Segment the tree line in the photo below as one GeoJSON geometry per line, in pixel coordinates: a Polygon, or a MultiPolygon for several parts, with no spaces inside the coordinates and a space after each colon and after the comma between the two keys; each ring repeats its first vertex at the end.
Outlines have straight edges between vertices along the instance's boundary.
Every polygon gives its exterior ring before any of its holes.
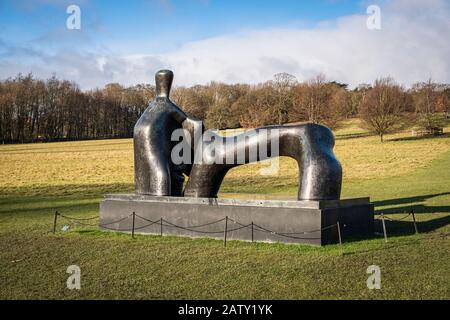
{"type": "MultiPolygon", "coordinates": [[[[444,126],[450,110],[450,85],[436,83],[431,80],[415,84],[407,90],[390,78],[377,79],[372,85],[363,84],[349,91],[347,84],[329,81],[322,74],[304,82],[298,82],[295,77],[287,73],[279,73],[271,80],[257,85],[213,83],[188,87],[175,87],[172,92],[172,99],[193,118],[205,121],[207,127],[219,129],[244,127],[249,128],[265,125],[304,122],[320,123],[336,129],[346,118],[360,117],[363,123],[370,131],[379,135],[382,141],[385,134],[410,126],[416,126],[429,130],[444,126]]],[[[143,84],[127,87],[114,83],[99,89],[82,91],[76,83],[52,77],[46,80],[37,79],[31,74],[18,76],[0,81],[0,143],[22,143],[27,142],[132,137],[134,124],[154,97],[155,89],[153,85],[143,84]]]]}

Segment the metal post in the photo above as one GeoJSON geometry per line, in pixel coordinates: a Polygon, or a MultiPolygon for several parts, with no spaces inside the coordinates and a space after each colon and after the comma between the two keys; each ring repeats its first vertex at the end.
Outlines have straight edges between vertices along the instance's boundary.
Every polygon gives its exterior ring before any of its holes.
{"type": "Polygon", "coordinates": [[[135,224],[135,212],[133,212],[132,215],[132,238],[134,238],[135,224]]]}
{"type": "Polygon", "coordinates": [[[339,242],[341,250],[341,254],[343,255],[342,240],[341,233],[340,224],[338,220],[337,222],[337,227],[339,242]]]}
{"type": "Polygon", "coordinates": [[[419,233],[417,225],[415,216],[414,209],[412,209],[411,213],[413,218],[413,222],[415,230],[416,235],[417,234],[419,233]]]}
{"type": "Polygon", "coordinates": [[[383,231],[386,244],[388,241],[386,227],[385,222],[385,218],[383,213],[381,213],[382,221],[382,223],[383,231]]]}
{"type": "Polygon", "coordinates": [[[55,211],[54,220],[53,230],[53,234],[57,233],[56,232],[57,218],[59,214],[58,211],[55,211]]]}
{"type": "Polygon", "coordinates": [[[228,220],[228,216],[226,216],[225,223],[224,238],[224,247],[226,247],[227,243],[227,230],[228,220]]]}
{"type": "Polygon", "coordinates": [[[161,216],[160,221],[160,235],[162,238],[163,234],[163,219],[161,216]]]}
{"type": "Polygon", "coordinates": [[[254,225],[252,220],[251,225],[251,241],[254,242],[254,225]]]}

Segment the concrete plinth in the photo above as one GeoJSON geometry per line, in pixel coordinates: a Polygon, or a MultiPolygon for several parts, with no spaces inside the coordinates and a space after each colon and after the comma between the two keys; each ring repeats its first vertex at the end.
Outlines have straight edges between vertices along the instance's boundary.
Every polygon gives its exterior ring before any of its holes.
{"type": "Polygon", "coordinates": [[[105,200],[100,203],[100,227],[104,230],[131,232],[133,221],[132,213],[135,212],[134,233],[151,234],[161,234],[161,228],[164,235],[173,235],[193,237],[211,237],[223,240],[225,228],[227,231],[227,240],[237,240],[294,243],[321,245],[339,242],[338,231],[336,225],[339,220],[343,238],[355,235],[366,235],[373,234],[374,222],[374,207],[367,198],[348,199],[328,201],[291,201],[269,200],[241,200],[208,198],[162,197],[146,196],[131,194],[113,194],[105,196],[105,200]]]}

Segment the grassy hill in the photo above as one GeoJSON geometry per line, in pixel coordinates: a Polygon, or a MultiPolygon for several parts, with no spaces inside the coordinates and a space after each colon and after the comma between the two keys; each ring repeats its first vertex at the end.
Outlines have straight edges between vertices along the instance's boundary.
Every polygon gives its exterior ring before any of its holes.
{"type": "MultiPolygon", "coordinates": [[[[0,146],[0,299],[25,298],[136,298],[155,299],[174,298],[205,299],[230,298],[243,299],[364,298],[437,299],[450,298],[450,159],[450,128],[446,127],[444,136],[418,139],[410,137],[409,132],[389,135],[385,144],[359,128],[357,121],[353,120],[336,132],[336,153],[344,168],[343,197],[370,196],[375,203],[377,213],[382,212],[395,219],[402,217],[413,208],[417,212],[420,234],[415,236],[411,219],[386,223],[390,237],[387,244],[378,236],[366,240],[344,239],[343,248],[333,245],[320,248],[294,245],[250,243],[233,241],[224,249],[222,242],[214,240],[151,236],[138,236],[133,240],[126,234],[101,233],[97,228],[71,225],[68,232],[51,233],[54,210],[76,217],[90,217],[98,214],[98,204],[103,194],[133,191],[133,166],[132,143],[131,139],[0,146]],[[71,263],[81,267],[82,287],[80,291],[66,290],[67,268],[71,263]],[[373,264],[379,265],[382,273],[382,290],[368,290],[366,268],[373,264]]],[[[292,159],[281,158],[279,176],[254,176],[264,163],[234,168],[226,178],[221,191],[221,197],[296,197],[298,168],[292,159]]]]}

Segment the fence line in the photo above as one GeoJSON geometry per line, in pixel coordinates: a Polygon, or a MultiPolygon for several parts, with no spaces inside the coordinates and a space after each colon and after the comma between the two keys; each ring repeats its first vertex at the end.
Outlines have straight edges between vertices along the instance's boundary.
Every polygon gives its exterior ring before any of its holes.
{"type": "Polygon", "coordinates": [[[404,220],[410,216],[412,216],[413,220],[412,223],[413,221],[414,230],[416,234],[419,234],[419,230],[418,229],[416,220],[415,215],[414,209],[411,209],[411,212],[407,214],[403,217],[399,219],[394,219],[386,216],[382,213],[380,214],[381,218],[382,219],[374,219],[382,222],[383,235],[386,243],[388,242],[387,229],[385,221],[386,220],[394,222],[399,222],[404,220]]]}
{"type": "MultiPolygon", "coordinates": [[[[319,240],[321,237],[300,237],[296,235],[306,235],[324,231],[329,229],[336,228],[338,233],[340,246],[342,246],[342,241],[341,226],[339,222],[322,228],[308,231],[290,232],[278,232],[261,226],[252,222],[248,224],[244,224],[231,218],[227,217],[203,224],[190,226],[180,226],[168,221],[161,217],[160,219],[155,221],[141,216],[134,212],[124,217],[114,221],[103,224],[92,224],[84,222],[100,218],[99,216],[84,218],[77,218],[64,215],[56,211],[54,218],[53,233],[56,233],[57,218],[60,217],[69,221],[73,221],[77,224],[84,226],[98,226],[105,229],[113,231],[124,232],[131,231],[134,238],[134,231],[143,229],[156,224],[160,224],[160,235],[163,236],[163,227],[172,227],[201,234],[224,234],[224,242],[225,246],[228,233],[247,228],[251,229],[251,235],[252,243],[254,240],[254,231],[268,233],[282,237],[291,239],[306,240],[319,240]],[[216,224],[225,221],[225,229],[215,231],[197,230],[200,228],[216,224]],[[119,223],[130,218],[131,216],[133,219],[131,228],[111,228],[110,225],[119,223]],[[136,217],[149,223],[142,226],[135,227],[135,219],[136,217]],[[228,229],[228,221],[233,222],[240,227],[228,229]]],[[[381,213],[381,219],[373,219],[375,220],[382,221],[383,231],[385,242],[387,242],[387,230],[385,220],[392,221],[402,221],[412,215],[415,233],[419,233],[416,222],[414,210],[409,213],[400,219],[395,219],[388,217],[381,213]]],[[[345,228],[349,226],[341,224],[345,228]]]]}
{"type": "Polygon", "coordinates": [[[395,219],[388,217],[383,214],[381,215],[384,216],[384,218],[390,221],[402,221],[406,219],[407,218],[413,214],[411,213],[409,213],[403,217],[399,219],[395,219]]]}
{"type": "MultiPolygon", "coordinates": [[[[309,231],[294,232],[288,233],[281,233],[263,227],[252,222],[248,224],[243,224],[233,219],[227,217],[214,221],[200,225],[184,226],[177,225],[162,218],[156,221],[146,218],[134,213],[129,215],[118,220],[102,224],[98,224],[99,227],[109,230],[123,232],[143,229],[155,224],[160,224],[161,226],[178,228],[184,230],[201,234],[219,234],[224,233],[226,234],[246,228],[250,228],[252,231],[252,241],[254,240],[253,231],[265,232],[287,238],[296,239],[301,239],[305,240],[308,239],[312,240],[321,238],[304,238],[291,235],[310,234],[336,227],[336,224],[331,225],[323,228],[309,231]],[[138,227],[134,226],[126,228],[112,228],[107,226],[118,223],[130,218],[131,217],[136,217],[149,223],[143,226],[138,227]],[[215,231],[198,230],[195,228],[199,228],[219,223],[228,220],[239,225],[239,227],[223,230],[223,229],[215,231]]],[[[58,214],[54,216],[59,216],[68,220],[73,220],[75,223],[86,226],[97,226],[97,224],[88,224],[80,221],[92,220],[100,217],[82,218],[76,218],[58,214]]]]}

